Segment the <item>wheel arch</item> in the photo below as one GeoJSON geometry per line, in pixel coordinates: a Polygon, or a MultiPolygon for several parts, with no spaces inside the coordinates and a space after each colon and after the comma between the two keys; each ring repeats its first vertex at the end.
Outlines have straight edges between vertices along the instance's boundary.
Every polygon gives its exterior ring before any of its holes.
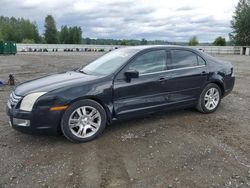
{"type": "Polygon", "coordinates": [[[224,96],[225,90],[224,81],[222,80],[224,80],[223,76],[218,73],[214,73],[210,75],[208,81],[209,82],[205,85],[212,83],[216,84],[221,90],[222,97],[224,96]]]}
{"type": "Polygon", "coordinates": [[[213,112],[217,109],[222,97],[223,97],[224,93],[224,89],[223,82],[222,82],[218,80],[211,80],[205,84],[203,88],[201,93],[200,94],[196,107],[197,110],[202,113],[209,113],[213,112]],[[211,111],[206,111],[208,110],[203,108],[204,105],[202,101],[204,101],[205,92],[206,92],[212,87],[216,87],[211,85],[215,85],[220,88],[221,92],[221,97],[218,98],[220,99],[218,105],[217,103],[217,107],[216,107],[211,111]],[[209,86],[210,84],[210,88],[209,86]]]}
{"type": "Polygon", "coordinates": [[[221,90],[222,98],[224,95],[225,90],[224,92],[224,86],[222,82],[218,80],[214,80],[208,83],[208,84],[212,83],[217,85],[221,90]]]}
{"type": "Polygon", "coordinates": [[[112,119],[112,112],[110,108],[109,109],[108,105],[103,102],[100,98],[93,96],[83,96],[85,97],[80,97],[75,99],[71,101],[70,101],[69,105],[70,105],[80,100],[85,100],[87,99],[92,100],[96,102],[101,105],[104,109],[106,113],[107,119],[107,123],[111,123],[112,119]]]}

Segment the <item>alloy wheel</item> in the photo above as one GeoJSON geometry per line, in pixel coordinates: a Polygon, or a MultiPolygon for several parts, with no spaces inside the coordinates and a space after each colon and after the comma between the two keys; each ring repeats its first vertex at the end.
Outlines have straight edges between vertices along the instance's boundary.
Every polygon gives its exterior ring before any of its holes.
{"type": "Polygon", "coordinates": [[[205,93],[204,100],[205,106],[208,110],[212,110],[216,108],[219,103],[220,97],[220,96],[219,92],[217,88],[211,88],[205,93]]]}
{"type": "Polygon", "coordinates": [[[90,137],[96,133],[99,129],[101,124],[101,117],[100,113],[96,108],[89,106],[82,106],[73,111],[70,116],[68,123],[70,130],[74,135],[80,138],[86,138],[90,137]]]}

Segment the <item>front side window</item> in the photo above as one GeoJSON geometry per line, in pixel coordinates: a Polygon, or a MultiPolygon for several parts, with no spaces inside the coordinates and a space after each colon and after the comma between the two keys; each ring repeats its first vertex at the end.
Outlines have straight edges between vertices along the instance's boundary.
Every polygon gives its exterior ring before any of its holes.
{"type": "Polygon", "coordinates": [[[135,70],[139,72],[139,74],[144,74],[157,72],[162,71],[164,71],[166,67],[166,51],[164,50],[154,50],[156,51],[151,51],[143,54],[138,57],[130,64],[128,69],[135,70]]]}
{"type": "Polygon", "coordinates": [[[171,50],[171,52],[172,62],[168,65],[168,69],[175,69],[189,67],[197,66],[198,65],[197,56],[196,54],[190,51],[184,50],[171,50]]]}

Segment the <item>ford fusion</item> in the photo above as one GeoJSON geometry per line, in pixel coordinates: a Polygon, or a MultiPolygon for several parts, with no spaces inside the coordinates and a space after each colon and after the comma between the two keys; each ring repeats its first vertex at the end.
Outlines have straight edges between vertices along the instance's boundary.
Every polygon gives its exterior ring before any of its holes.
{"type": "Polygon", "coordinates": [[[74,71],[55,74],[44,77],[23,83],[15,88],[10,95],[7,105],[7,113],[9,117],[10,125],[16,130],[27,133],[42,133],[49,134],[62,132],[66,138],[74,142],[84,142],[92,140],[102,133],[106,125],[118,120],[165,110],[190,107],[195,107],[199,112],[206,113],[214,112],[219,106],[222,98],[231,92],[233,88],[235,80],[231,63],[219,60],[201,51],[192,48],[173,46],[138,46],[117,49],[102,56],[91,63],[74,71]]]}

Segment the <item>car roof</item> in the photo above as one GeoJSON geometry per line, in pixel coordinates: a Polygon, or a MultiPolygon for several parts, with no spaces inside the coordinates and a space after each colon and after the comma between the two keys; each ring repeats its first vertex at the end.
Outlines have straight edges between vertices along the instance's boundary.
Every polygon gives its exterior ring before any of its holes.
{"type": "Polygon", "coordinates": [[[139,46],[135,46],[123,47],[119,49],[130,50],[139,51],[147,49],[151,49],[166,48],[172,48],[179,49],[177,48],[182,49],[188,49],[197,50],[197,49],[189,47],[176,45],[143,45],[139,46]]]}

